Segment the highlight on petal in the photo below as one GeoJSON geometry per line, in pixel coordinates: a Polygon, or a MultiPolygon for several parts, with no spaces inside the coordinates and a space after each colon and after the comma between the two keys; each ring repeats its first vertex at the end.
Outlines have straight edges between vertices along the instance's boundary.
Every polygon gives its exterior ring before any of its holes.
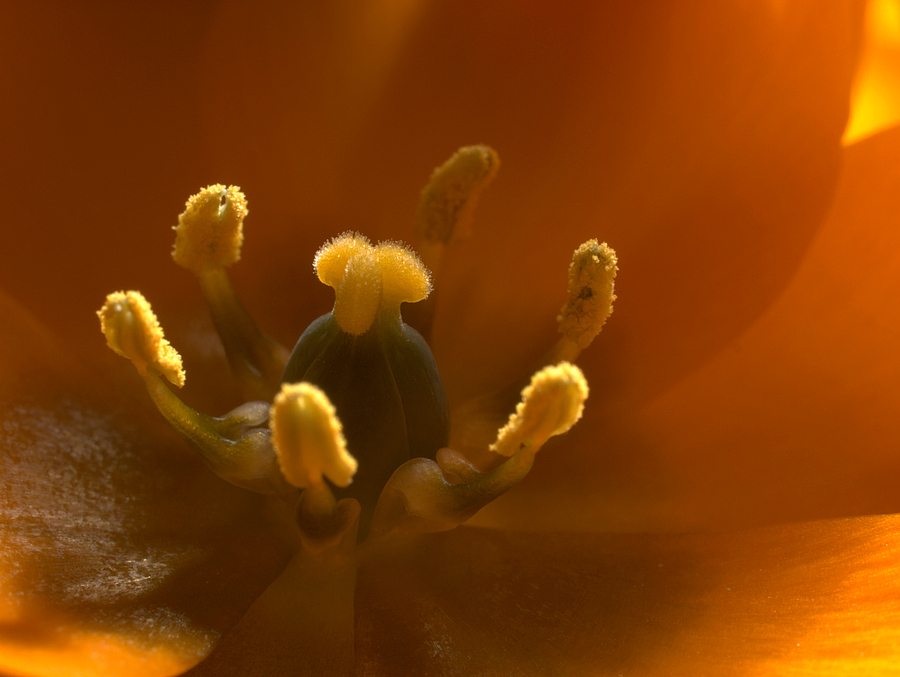
{"type": "Polygon", "coordinates": [[[853,88],[850,119],[843,137],[844,144],[848,145],[892,126],[900,122],[900,2],[896,0],[868,0],[867,5],[863,48],[853,88]]]}
{"type": "Polygon", "coordinates": [[[158,676],[177,674],[199,661],[283,567],[288,558],[293,527],[269,512],[264,502],[215,478],[160,421],[148,403],[138,408],[140,379],[113,392],[98,387],[95,378],[72,358],[35,319],[0,292],[0,388],[0,474],[4,483],[0,503],[0,672],[17,675],[158,676]]]}
{"type": "Polygon", "coordinates": [[[726,534],[682,535],[604,535],[501,532],[468,528],[426,536],[412,551],[375,560],[361,568],[357,591],[357,652],[364,675],[447,674],[536,677],[548,675],[624,675],[650,677],[677,675],[731,676],[737,674],[813,675],[817,677],[888,676],[896,671],[896,648],[900,642],[900,516],[892,515],[786,525],[726,534]]]}
{"type": "Polygon", "coordinates": [[[900,474],[900,303],[900,228],[900,128],[894,128],[844,149],[844,172],[830,215],[823,223],[789,285],[761,318],[705,365],[643,407],[624,408],[620,402],[603,402],[603,378],[591,378],[590,363],[584,369],[592,387],[592,413],[569,433],[566,452],[524,484],[484,510],[476,519],[480,525],[605,530],[718,530],[769,523],[900,511],[896,479],[900,474]],[[539,503],[541,495],[554,496],[553,502],[539,503]],[[604,455],[596,453],[601,438],[604,455]]]}

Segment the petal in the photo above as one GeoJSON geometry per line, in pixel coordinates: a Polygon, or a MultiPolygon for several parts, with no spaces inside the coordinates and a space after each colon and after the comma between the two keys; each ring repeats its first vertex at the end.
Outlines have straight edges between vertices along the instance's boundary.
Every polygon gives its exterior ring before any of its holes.
{"type": "Polygon", "coordinates": [[[850,121],[844,134],[844,143],[849,144],[900,123],[900,49],[900,5],[894,0],[870,0],[867,4],[865,23],[865,44],[861,55],[859,69],[854,82],[850,121]]]}
{"type": "Polygon", "coordinates": [[[539,458],[529,484],[507,495],[506,511],[517,516],[516,524],[544,528],[556,523],[600,529],[704,529],[805,519],[900,511],[896,482],[900,472],[900,359],[897,348],[900,343],[900,235],[895,222],[900,209],[900,127],[847,148],[842,179],[831,214],[817,234],[797,272],[776,303],[741,336],[698,371],[641,410],[609,409],[577,428],[559,444],[556,459],[539,458]],[[536,493],[549,499],[538,509],[528,507],[536,493]]]}
{"type": "MultiPolygon", "coordinates": [[[[41,0],[17,6],[4,13],[0,51],[5,104],[0,111],[4,150],[0,165],[0,194],[4,208],[4,246],[16,255],[6,257],[0,275],[0,286],[66,331],[93,336],[91,310],[111,291],[125,287],[143,289],[152,300],[167,286],[178,296],[191,276],[173,267],[168,254],[174,240],[173,227],[188,195],[211,182],[200,145],[193,103],[194,44],[205,23],[202,4],[163,3],[149,13],[136,6],[76,5],[41,0]],[[160,269],[173,274],[165,285],[152,285],[153,276],[160,269]],[[60,299],[59,284],[66,284],[65,299],[60,299]]],[[[193,296],[201,304],[199,290],[193,296]]]]}
{"type": "Polygon", "coordinates": [[[790,276],[833,195],[863,8],[860,2],[822,4],[806,0],[778,3],[663,3],[650,12],[634,5],[531,2],[524,13],[519,2],[427,4],[419,8],[387,57],[376,53],[379,69],[367,67],[367,43],[358,40],[335,66],[335,51],[348,43],[349,29],[336,29],[334,19],[280,0],[269,0],[262,9],[229,3],[218,14],[205,52],[208,65],[242,73],[250,95],[230,106],[218,105],[216,79],[205,80],[206,125],[213,162],[227,172],[240,172],[264,194],[265,222],[305,224],[289,233],[281,227],[258,235],[271,267],[260,271],[259,289],[273,289],[322,228],[361,229],[372,237],[410,236],[416,197],[431,169],[463,143],[486,142],[497,148],[504,164],[498,179],[480,204],[476,237],[451,255],[441,287],[434,348],[452,398],[470,397],[511,377],[556,338],[553,322],[565,294],[565,269],[573,248],[590,237],[604,238],[620,252],[622,296],[593,374],[605,373],[609,390],[627,388],[642,400],[659,393],[737,335],[772,301],[790,276]],[[226,145],[218,142],[240,127],[245,133],[226,145]]]}
{"type": "Polygon", "coordinates": [[[743,329],[780,292],[826,209],[834,188],[854,54],[856,20],[847,6],[832,5],[827,14],[815,3],[788,2],[781,13],[769,14],[769,4],[681,4],[655,19],[641,15],[576,20],[598,32],[592,49],[574,67],[577,76],[562,130],[551,136],[532,128],[519,133],[532,144],[527,157],[507,159],[503,167],[537,161],[540,171],[524,179],[510,172],[501,177],[515,206],[500,205],[488,215],[511,225],[486,235],[466,274],[484,274],[477,292],[470,281],[458,285],[445,323],[438,326],[438,357],[449,365],[451,374],[462,372],[463,363],[450,352],[491,323],[517,328],[515,341],[486,341],[478,356],[488,365],[506,365],[535,344],[537,331],[547,331],[560,305],[563,272],[572,248],[589,237],[601,237],[618,251],[620,263],[616,312],[589,359],[588,372],[595,400],[606,392],[648,399],[682,377],[743,329]]]}
{"type": "Polygon", "coordinates": [[[215,179],[244,185],[252,202],[245,260],[234,272],[264,324],[288,344],[330,299],[308,272],[307,262],[324,237],[350,228],[409,238],[416,196],[431,168],[462,143],[489,141],[502,152],[505,170],[479,216],[481,234],[455,256],[438,320],[438,356],[456,398],[497,385],[552,340],[568,254],[583,239],[600,235],[622,253],[624,299],[608,336],[603,371],[629,374],[630,386],[643,398],[660,391],[733,337],[772,299],[793,268],[832,191],[861,14],[858,1],[821,4],[803,0],[775,3],[663,3],[651,13],[634,6],[533,2],[524,13],[519,3],[390,4],[370,3],[359,15],[340,2],[321,8],[274,0],[254,5],[162,6],[150,17],[73,7],[58,10],[33,4],[10,15],[4,48],[11,70],[2,122],[9,133],[2,188],[9,221],[19,225],[7,243],[19,253],[0,273],[0,282],[36,308],[53,308],[54,323],[81,336],[89,331],[81,309],[120,285],[142,289],[152,301],[165,297],[184,327],[202,303],[189,279],[167,261],[171,224],[187,193],[215,179]],[[55,294],[59,282],[80,279],[63,305],[55,294]],[[488,338],[485,326],[508,325],[509,330],[488,338]],[[702,324],[709,329],[689,339],[686,327],[702,324]],[[34,266],[56,273],[34,280],[34,266]],[[685,272],[684,260],[704,261],[685,272]]]}
{"type": "Polygon", "coordinates": [[[465,139],[494,144],[504,161],[500,176],[482,201],[477,236],[448,263],[453,273],[442,293],[435,351],[451,392],[474,394],[515,371],[555,338],[554,318],[564,298],[565,267],[575,246],[594,236],[610,242],[620,254],[622,296],[594,372],[599,387],[620,390],[623,382],[640,397],[650,397],[690,370],[744,328],[778,294],[827,208],[835,183],[860,19],[859,3],[833,4],[824,12],[819,2],[787,2],[775,10],[767,3],[667,3],[648,13],[638,6],[613,3],[584,5],[535,2],[523,13],[519,3],[433,5],[423,16],[362,137],[351,176],[359,220],[403,224],[402,203],[373,178],[373,158],[385,158],[408,175],[406,192],[414,191],[424,168],[465,139]]]}
{"type": "Polygon", "coordinates": [[[138,393],[128,388],[103,392],[90,374],[72,360],[37,322],[4,294],[0,298],[0,420],[0,471],[4,477],[0,511],[0,670],[29,675],[167,675],[188,668],[208,651],[219,634],[232,625],[286,562],[291,548],[283,525],[262,502],[214,478],[183,443],[166,430],[148,404],[132,405],[138,393]]]}
{"type": "Polygon", "coordinates": [[[463,528],[424,539],[413,554],[377,562],[361,572],[357,590],[357,650],[359,675],[598,675],[688,675],[785,674],[810,675],[893,674],[900,635],[900,617],[896,605],[900,564],[899,517],[895,515],[779,526],[759,530],[712,535],[595,535],[525,534],[463,528]]]}

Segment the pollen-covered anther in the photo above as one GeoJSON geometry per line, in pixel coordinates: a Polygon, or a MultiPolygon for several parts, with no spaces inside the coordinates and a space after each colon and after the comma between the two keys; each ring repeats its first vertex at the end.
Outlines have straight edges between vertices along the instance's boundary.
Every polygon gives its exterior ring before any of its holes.
{"type": "Polygon", "coordinates": [[[567,340],[576,345],[579,350],[587,348],[600,331],[612,311],[612,304],[616,297],[614,293],[614,282],[618,268],[615,251],[605,243],[599,243],[595,238],[584,243],[575,251],[569,268],[568,299],[558,315],[559,330],[567,340]]]}
{"type": "Polygon", "coordinates": [[[183,386],[185,379],[181,356],[164,337],[163,331],[149,303],[141,293],[136,291],[109,293],[102,308],[97,312],[108,346],[115,352],[129,359],[142,375],[148,369],[154,370],[165,376],[170,382],[179,387],[183,386]]]}
{"type": "Polygon", "coordinates": [[[349,485],[357,468],[357,462],[347,451],[341,424],[331,403],[323,391],[309,383],[302,382],[294,384],[283,384],[281,391],[276,397],[270,411],[269,420],[278,461],[283,474],[289,483],[300,488],[323,485],[323,475],[336,485],[344,487],[349,485]]]}
{"type": "Polygon", "coordinates": [[[428,183],[421,194],[415,222],[416,234],[426,242],[448,244],[453,240],[470,235],[473,214],[479,197],[495,177],[499,167],[499,157],[492,148],[482,145],[462,147],[448,160],[434,171],[428,183]]]}
{"type": "Polygon", "coordinates": [[[248,212],[246,199],[239,187],[216,184],[204,189],[189,198],[184,212],[179,216],[172,256],[177,264],[198,273],[209,269],[224,268],[238,262],[243,238],[243,221],[248,212]]]}
{"type": "Polygon", "coordinates": [[[498,433],[497,440],[489,449],[503,456],[511,456],[526,448],[535,453],[550,437],[567,432],[581,417],[584,403],[588,395],[588,387],[585,377],[579,368],[567,361],[557,365],[546,367],[534,374],[530,384],[522,392],[522,399],[506,425],[498,433]]]}
{"type": "Polygon", "coordinates": [[[336,290],[333,317],[344,332],[354,335],[366,333],[381,310],[398,311],[400,303],[420,301],[428,296],[431,286],[429,273],[414,252],[399,244],[386,242],[374,246],[363,236],[353,233],[345,233],[322,246],[315,257],[314,265],[320,281],[336,290]]]}

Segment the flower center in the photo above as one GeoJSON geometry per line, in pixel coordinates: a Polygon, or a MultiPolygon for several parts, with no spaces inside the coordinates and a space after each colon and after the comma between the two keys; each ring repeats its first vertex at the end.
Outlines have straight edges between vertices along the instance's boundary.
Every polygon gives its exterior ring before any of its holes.
{"type": "MultiPolygon", "coordinates": [[[[247,489],[279,496],[296,512],[303,545],[312,553],[357,540],[348,534],[377,541],[411,534],[454,528],[523,478],[531,468],[537,451],[553,436],[563,434],[580,418],[589,387],[573,362],[599,332],[612,309],[617,259],[611,249],[593,239],[577,249],[570,266],[568,298],[559,315],[561,338],[544,356],[545,367],[497,392],[467,402],[454,411],[452,435],[446,394],[426,339],[401,319],[400,304],[419,302],[418,320],[427,336],[434,310],[431,275],[419,257],[405,246],[390,242],[373,245],[363,236],[348,232],[324,244],[313,262],[319,279],[335,290],[334,308],[308,325],[291,353],[261,333],[232,288],[226,268],[239,260],[247,202],[238,188],[214,185],[192,197],[179,220],[173,259],[197,276],[239,387],[249,401],[223,417],[207,416],[185,405],[163,381],[182,387],[185,377],[180,356],[166,340],[147,300],[137,291],[112,293],[98,314],[110,348],[133,362],[157,408],[220,478],[247,489]]],[[[434,172],[423,192],[416,221],[425,263],[438,272],[444,249],[469,231],[475,201],[497,172],[497,154],[482,145],[462,149],[434,172]]]]}

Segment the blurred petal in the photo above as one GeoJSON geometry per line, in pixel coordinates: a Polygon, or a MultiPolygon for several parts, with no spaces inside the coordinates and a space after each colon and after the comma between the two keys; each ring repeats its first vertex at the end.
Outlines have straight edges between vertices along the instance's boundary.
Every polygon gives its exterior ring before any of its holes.
{"type": "Polygon", "coordinates": [[[895,604],[900,590],[900,516],[889,516],[788,525],[731,534],[694,536],[514,534],[464,528],[423,539],[414,552],[375,563],[361,572],[357,593],[357,648],[359,675],[567,675],[694,675],[779,674],[828,676],[893,674],[900,633],[900,612],[895,604]]]}
{"type": "Polygon", "coordinates": [[[900,511],[897,481],[900,476],[900,358],[900,230],[896,227],[900,206],[900,127],[847,148],[843,177],[830,216],[819,230],[793,279],[776,302],[746,332],[701,369],[640,411],[600,411],[561,440],[554,460],[548,448],[525,484],[505,497],[507,515],[516,515],[516,524],[548,529],[550,524],[599,529],[701,529],[792,520],[900,511]],[[538,510],[528,507],[534,491],[546,499],[538,510]]]}
{"type": "MultiPolygon", "coordinates": [[[[197,34],[203,32],[210,2],[156,3],[151,13],[143,7],[106,2],[81,4],[46,0],[7,6],[0,21],[0,81],[4,94],[0,115],[4,153],[0,157],[0,197],[4,206],[4,253],[0,270],[0,286],[59,330],[95,339],[93,309],[111,291],[124,287],[142,289],[154,300],[168,287],[172,296],[191,296],[179,282],[191,280],[189,274],[177,271],[163,285],[160,271],[173,271],[169,254],[173,241],[172,227],[188,196],[200,186],[212,183],[199,139],[194,86],[197,34]],[[59,284],[67,284],[64,303],[59,294],[59,284]]],[[[201,304],[199,290],[193,296],[201,304]]]]}
{"type": "Polygon", "coordinates": [[[145,404],[146,417],[127,410],[135,391],[103,392],[83,368],[72,362],[48,334],[24,311],[3,294],[0,298],[0,468],[4,479],[0,505],[0,670],[29,675],[97,675],[167,675],[189,667],[208,651],[219,634],[232,625],[286,562],[290,552],[283,527],[259,500],[214,478],[182,442],[160,425],[155,411],[145,404]]]}
{"type": "Polygon", "coordinates": [[[900,230],[896,227],[900,205],[900,127],[846,149],[844,174],[831,214],[814,240],[799,270],[779,300],[743,336],[708,365],[647,409],[647,421],[665,441],[671,464],[681,466],[684,488],[698,520],[753,522],[900,511],[897,483],[900,474],[900,305],[900,230]]]}
{"type": "Polygon", "coordinates": [[[866,11],[864,48],[861,56],[859,69],[855,77],[850,120],[844,134],[844,143],[849,144],[900,123],[900,0],[869,0],[866,11]]]}
{"type": "Polygon", "coordinates": [[[792,271],[832,194],[863,3],[792,0],[777,3],[665,2],[649,10],[630,4],[528,2],[477,3],[367,3],[357,14],[347,2],[316,4],[269,0],[257,3],[160,4],[149,17],[120,7],[101,9],[48,2],[20,7],[4,17],[3,55],[17,67],[3,73],[7,104],[0,112],[7,135],[0,189],[12,224],[11,260],[0,269],[0,281],[35,309],[57,306],[53,322],[81,337],[91,326],[80,310],[120,285],[143,290],[162,314],[188,321],[203,303],[185,273],[170,267],[171,226],[187,194],[212,180],[240,184],[251,198],[244,262],[235,267],[236,282],[265,327],[288,344],[330,299],[307,265],[323,238],[353,227],[374,236],[410,238],[417,194],[433,167],[463,143],[490,142],[501,152],[505,169],[482,205],[476,238],[453,255],[441,291],[436,351],[455,399],[498,385],[552,341],[570,249],[591,236],[608,240],[622,255],[622,302],[605,338],[606,349],[589,378],[603,372],[609,391],[627,389],[643,400],[661,391],[734,337],[771,301],[792,271]],[[53,292],[57,279],[80,281],[62,305],[53,292]],[[35,265],[55,271],[52,277],[29,279],[35,265]],[[489,340],[484,327],[510,327],[489,340]]]}
{"type": "Polygon", "coordinates": [[[257,214],[266,224],[297,223],[302,228],[265,230],[256,236],[270,266],[257,272],[258,289],[277,289],[285,270],[302,265],[314,231],[360,229],[373,237],[410,236],[417,194],[431,170],[461,144],[486,141],[499,150],[504,169],[480,205],[476,237],[450,256],[435,333],[437,359],[446,374],[451,396],[471,395],[506,378],[553,339],[571,249],[590,237],[603,237],[621,254],[621,300],[593,375],[605,374],[602,388],[649,398],[691,370],[744,329],[779,294],[824,214],[834,189],[863,8],[861,2],[661,3],[648,10],[632,3],[559,3],[479,2],[431,3],[421,9],[374,101],[358,102],[348,93],[367,51],[364,45],[347,52],[339,78],[322,71],[333,57],[329,42],[303,39],[316,25],[287,2],[269,0],[264,10],[228,4],[219,15],[207,47],[207,64],[271,86],[234,105],[220,106],[215,78],[202,82],[211,158],[227,173],[239,171],[262,203],[257,214]],[[291,84],[313,80],[308,101],[291,84]],[[297,41],[276,38],[296,31],[297,41]],[[345,110],[354,101],[366,112],[345,110]]]}
{"type": "MultiPolygon", "coordinates": [[[[770,3],[673,3],[650,15],[635,5],[610,3],[594,15],[567,17],[565,31],[541,32],[551,19],[536,16],[526,44],[544,39],[560,70],[536,70],[545,80],[528,78],[519,95],[494,105],[496,82],[506,80],[500,66],[475,80],[480,86],[439,95],[429,112],[437,116],[441,103],[448,111],[438,126],[490,138],[505,160],[494,198],[485,196],[482,241],[474,241],[458,282],[445,296],[447,313],[438,321],[436,353],[452,377],[485,381],[506,365],[522,364],[522,353],[550,340],[570,250],[590,237],[601,237],[619,252],[619,299],[614,316],[586,364],[595,406],[602,397],[628,395],[642,401],[663,391],[743,330],[780,292],[828,207],[838,172],[840,138],[846,118],[849,83],[854,63],[860,9],[848,3],[785,2],[776,11],[770,3]],[[464,95],[473,109],[479,96],[496,124],[453,124],[452,96],[464,95]],[[488,337],[485,326],[512,327],[515,337],[471,344],[469,336],[488,337]],[[563,92],[548,86],[560,71],[570,73],[563,92]],[[464,366],[476,360],[488,366],[475,376],[464,366]],[[524,99],[531,87],[541,94],[538,102],[524,99]]],[[[488,70],[489,54],[472,57],[472,70],[488,70]]],[[[490,38],[502,41],[504,34],[497,26],[490,38]]]]}

